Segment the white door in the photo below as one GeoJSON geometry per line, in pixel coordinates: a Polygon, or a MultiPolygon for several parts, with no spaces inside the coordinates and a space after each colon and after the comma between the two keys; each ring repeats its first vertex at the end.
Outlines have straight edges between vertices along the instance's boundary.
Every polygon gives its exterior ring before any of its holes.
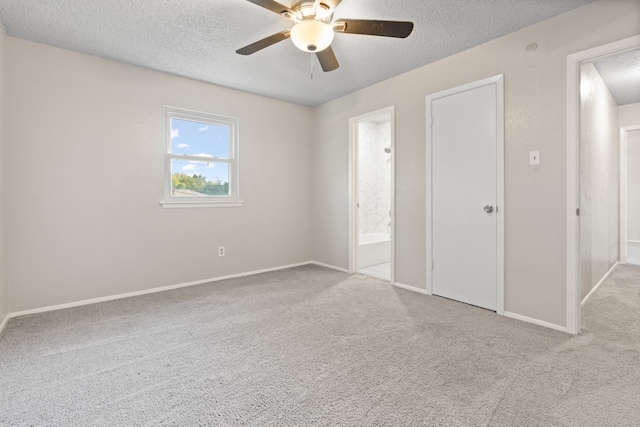
{"type": "Polygon", "coordinates": [[[498,252],[499,248],[498,217],[499,213],[498,174],[498,124],[503,122],[498,117],[498,92],[496,82],[440,97],[431,100],[431,171],[431,219],[432,293],[437,295],[493,310],[498,310],[498,252]]]}

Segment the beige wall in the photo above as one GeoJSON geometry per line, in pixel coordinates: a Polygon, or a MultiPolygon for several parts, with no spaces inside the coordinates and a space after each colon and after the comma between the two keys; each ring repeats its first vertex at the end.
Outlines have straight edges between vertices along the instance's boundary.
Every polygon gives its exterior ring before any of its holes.
{"type": "Polygon", "coordinates": [[[8,302],[8,290],[7,273],[5,228],[6,220],[6,196],[7,156],[8,135],[7,128],[7,75],[6,71],[7,67],[7,37],[4,26],[0,22],[0,324],[2,323],[9,311],[8,302]]]}
{"type": "Polygon", "coordinates": [[[9,157],[8,222],[9,260],[10,311],[14,312],[309,261],[311,257],[310,212],[310,161],[313,114],[311,109],[9,37],[9,137],[12,142],[9,157]],[[243,208],[162,209],[159,203],[163,196],[165,105],[238,117],[240,122],[240,185],[243,208]],[[217,257],[217,246],[226,245],[226,257],[217,257]]]}
{"type": "Polygon", "coordinates": [[[634,0],[599,1],[354,93],[316,108],[318,129],[314,149],[314,259],[344,268],[348,268],[348,167],[348,118],[391,105],[396,107],[396,279],[399,283],[424,289],[426,285],[425,186],[425,95],[501,73],[505,73],[505,160],[506,226],[505,310],[558,325],[566,325],[566,63],[569,54],[635,35],[640,33],[640,3],[634,0]],[[541,150],[542,164],[534,169],[528,166],[529,150],[541,150]],[[539,47],[535,53],[526,53],[525,47],[535,41],[539,47]]]}
{"type": "Polygon", "coordinates": [[[640,130],[628,132],[627,137],[627,221],[628,226],[627,231],[627,240],[640,241],[640,130]]]}
{"type": "Polygon", "coordinates": [[[581,158],[581,189],[580,222],[581,298],[584,299],[615,263],[619,255],[619,144],[618,105],[592,63],[581,66],[581,130],[580,134],[581,158]]]}
{"type": "Polygon", "coordinates": [[[630,104],[619,106],[619,127],[636,126],[640,126],[640,103],[633,103],[635,104],[630,104]]]}

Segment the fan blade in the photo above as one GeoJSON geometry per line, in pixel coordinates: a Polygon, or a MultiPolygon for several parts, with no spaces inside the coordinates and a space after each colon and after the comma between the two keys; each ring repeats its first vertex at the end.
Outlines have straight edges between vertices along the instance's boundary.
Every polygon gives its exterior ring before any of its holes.
{"type": "Polygon", "coordinates": [[[295,13],[285,6],[273,0],[246,0],[252,3],[274,12],[282,16],[288,17],[295,16],[295,13]]]}
{"type": "Polygon", "coordinates": [[[316,53],[317,57],[324,72],[329,72],[339,68],[339,64],[335,55],[331,47],[330,46],[325,49],[321,51],[316,53]]]}
{"type": "Polygon", "coordinates": [[[243,55],[250,55],[272,45],[284,40],[288,39],[290,36],[290,30],[286,30],[279,33],[277,33],[258,41],[237,50],[236,53],[243,55]]]}
{"type": "Polygon", "coordinates": [[[344,33],[369,35],[389,37],[404,38],[408,37],[412,32],[414,25],[412,22],[404,21],[391,21],[369,20],[354,20],[344,19],[334,22],[333,26],[335,31],[344,33]]]}

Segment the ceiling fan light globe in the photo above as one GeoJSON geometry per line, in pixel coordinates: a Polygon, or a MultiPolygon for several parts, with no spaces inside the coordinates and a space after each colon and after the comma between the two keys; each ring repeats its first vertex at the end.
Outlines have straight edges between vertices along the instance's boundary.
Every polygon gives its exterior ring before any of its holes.
{"type": "Polygon", "coordinates": [[[314,19],[309,19],[296,24],[291,31],[291,38],[296,47],[305,52],[319,52],[329,47],[333,40],[334,34],[332,27],[329,25],[314,19]]]}

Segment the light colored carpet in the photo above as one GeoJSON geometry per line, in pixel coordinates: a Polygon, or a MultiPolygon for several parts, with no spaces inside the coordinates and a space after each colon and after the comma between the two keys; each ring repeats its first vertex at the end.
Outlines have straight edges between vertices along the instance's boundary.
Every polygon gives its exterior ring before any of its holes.
{"type": "Polygon", "coordinates": [[[387,282],[360,274],[350,275],[310,265],[288,270],[10,320],[0,340],[0,425],[79,425],[130,426],[135,425],[310,426],[640,426],[640,267],[621,266],[590,300],[584,311],[585,334],[576,337],[510,319],[475,307],[390,287],[387,282]]]}

